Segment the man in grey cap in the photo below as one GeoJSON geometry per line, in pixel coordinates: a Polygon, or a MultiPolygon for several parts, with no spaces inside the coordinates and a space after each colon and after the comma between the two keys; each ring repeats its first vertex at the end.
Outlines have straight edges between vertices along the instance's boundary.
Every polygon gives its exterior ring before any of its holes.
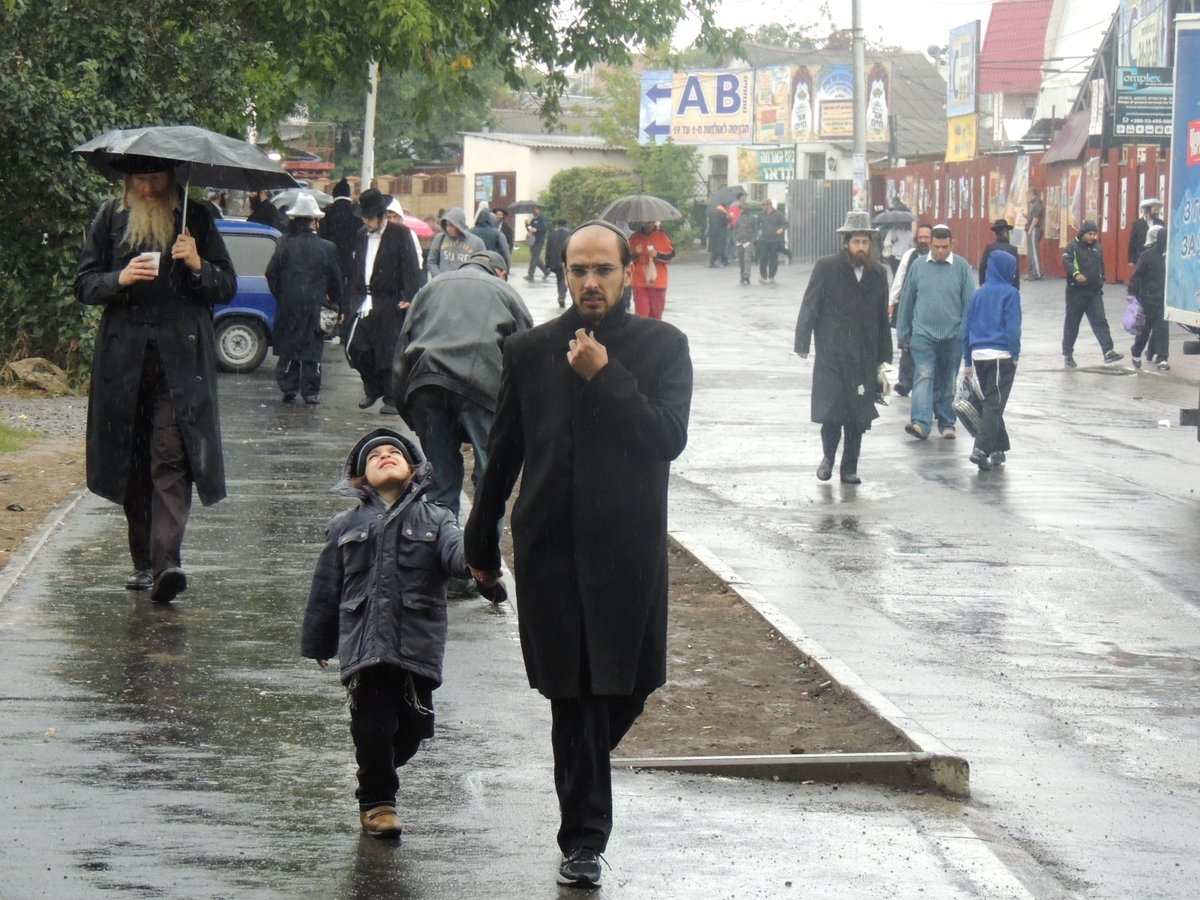
{"type": "Polygon", "coordinates": [[[811,391],[811,421],[821,424],[823,455],[815,475],[822,481],[831,479],[834,459],[844,431],[845,439],[839,477],[844,484],[860,484],[857,467],[862,435],[878,415],[875,406],[880,366],[891,362],[893,353],[889,320],[887,274],[883,266],[871,259],[873,229],[868,213],[851,210],[839,232],[843,237],[844,251],[818,260],[810,277],[796,324],[794,350],[802,358],[807,358],[814,335],[817,343],[811,391]]]}
{"type": "Polygon", "coordinates": [[[1102,250],[1098,242],[1098,227],[1093,220],[1084,220],[1075,239],[1066,245],[1061,256],[1066,276],[1066,306],[1062,344],[1064,364],[1067,368],[1076,368],[1073,352],[1082,318],[1086,315],[1090,326],[1101,347],[1104,363],[1111,363],[1122,359],[1124,355],[1115,351],[1103,304],[1103,286],[1105,282],[1105,270],[1102,250]]]}
{"type": "Polygon", "coordinates": [[[429,282],[414,298],[397,343],[393,366],[394,394],[401,408],[406,410],[426,456],[433,466],[433,478],[425,498],[450,510],[458,518],[465,462],[460,449],[464,433],[474,452],[473,484],[477,484],[487,461],[487,443],[500,384],[503,344],[510,335],[531,328],[533,322],[518,292],[502,280],[493,252],[483,251],[471,255],[461,268],[447,272],[429,282]]]}

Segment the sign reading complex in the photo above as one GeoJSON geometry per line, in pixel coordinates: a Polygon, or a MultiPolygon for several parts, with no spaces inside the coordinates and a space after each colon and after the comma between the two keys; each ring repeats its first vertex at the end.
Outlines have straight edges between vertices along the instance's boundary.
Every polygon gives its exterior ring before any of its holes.
{"type": "MultiPolygon", "coordinates": [[[[639,143],[662,143],[669,139],[680,144],[786,144],[828,140],[849,140],[853,133],[853,80],[849,64],[830,64],[818,66],[789,65],[735,70],[708,70],[692,72],[649,71],[641,76],[639,143]]],[[[890,136],[891,64],[879,60],[868,67],[867,138],[873,142],[886,142],[890,136]]]]}
{"type": "Polygon", "coordinates": [[[1168,140],[1171,133],[1173,85],[1171,68],[1118,67],[1115,85],[1114,120],[1114,135],[1121,137],[1135,137],[1144,141],[1157,139],[1161,141],[1168,140]]]}

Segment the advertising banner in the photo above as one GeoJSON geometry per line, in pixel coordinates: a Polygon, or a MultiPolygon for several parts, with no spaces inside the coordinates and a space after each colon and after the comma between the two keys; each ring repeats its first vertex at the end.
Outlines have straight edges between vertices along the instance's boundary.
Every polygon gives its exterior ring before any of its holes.
{"type": "Polygon", "coordinates": [[[966,161],[974,159],[977,151],[977,115],[973,114],[960,116],[948,120],[948,127],[947,150],[945,158],[946,162],[966,161]]]}
{"type": "Polygon", "coordinates": [[[666,70],[643,72],[640,81],[639,114],[639,129],[638,136],[639,144],[665,144],[671,135],[672,104],[672,83],[674,72],[666,70]]]}
{"type": "Polygon", "coordinates": [[[1114,135],[1118,137],[1136,137],[1139,143],[1157,141],[1166,142],[1170,138],[1172,122],[1173,74],[1171,68],[1119,67],[1117,71],[1114,95],[1114,135]]]}
{"type": "Polygon", "coordinates": [[[743,144],[752,141],[752,69],[723,71],[675,72],[672,77],[671,94],[672,109],[671,138],[674,142],[685,144],[708,143],[743,144]]]}
{"type": "Polygon", "coordinates": [[[1118,19],[1119,34],[1116,66],[1121,67],[1163,67],[1168,65],[1168,40],[1170,16],[1170,0],[1119,0],[1118,19]]]}
{"type": "Polygon", "coordinates": [[[794,147],[780,148],[744,148],[738,148],[738,181],[743,182],[786,182],[794,179],[796,170],[796,156],[794,147]]]}
{"type": "Polygon", "coordinates": [[[1168,229],[1166,306],[1168,320],[1200,326],[1200,16],[1181,16],[1176,19],[1175,82],[1178,86],[1175,97],[1170,175],[1170,191],[1167,216],[1168,229]]]}
{"type": "Polygon", "coordinates": [[[754,125],[753,142],[759,144],[792,143],[791,108],[793,97],[793,68],[789,66],[769,66],[754,69],[754,125]]]}
{"type": "Polygon", "coordinates": [[[977,20],[951,29],[949,34],[946,111],[947,119],[973,114],[977,111],[976,94],[980,22],[977,20]]]}

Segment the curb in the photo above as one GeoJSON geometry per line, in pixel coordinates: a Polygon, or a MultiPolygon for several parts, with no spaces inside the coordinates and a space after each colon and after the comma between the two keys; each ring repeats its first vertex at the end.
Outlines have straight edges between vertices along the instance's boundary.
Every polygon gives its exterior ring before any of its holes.
{"type": "Polygon", "coordinates": [[[6,600],[37,554],[47,542],[63,521],[88,493],[87,487],[78,489],[50,511],[36,531],[25,540],[13,553],[6,566],[0,572],[0,604],[6,600]]]}
{"type": "Polygon", "coordinates": [[[613,763],[624,767],[796,781],[831,782],[859,781],[918,790],[935,790],[957,799],[970,797],[969,762],[955,753],[820,645],[734,571],[685,532],[670,532],[671,537],[726,585],[842,691],[855,695],[865,706],[900,732],[917,750],[912,752],[796,754],[744,756],[636,758],[613,758],[613,763]]]}

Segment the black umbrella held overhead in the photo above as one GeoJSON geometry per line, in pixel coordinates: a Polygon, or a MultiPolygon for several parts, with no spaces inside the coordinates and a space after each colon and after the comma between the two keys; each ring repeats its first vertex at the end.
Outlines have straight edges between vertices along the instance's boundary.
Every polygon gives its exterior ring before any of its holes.
{"type": "Polygon", "coordinates": [[[508,212],[514,215],[525,214],[533,212],[535,206],[541,206],[534,201],[524,200],[513,203],[507,207],[508,212]]]}
{"type": "Polygon", "coordinates": [[[733,184],[717,189],[709,198],[707,206],[708,210],[712,211],[719,205],[728,208],[729,205],[734,202],[740,193],[745,193],[744,187],[739,184],[733,184]]]}
{"type": "MultiPolygon", "coordinates": [[[[71,150],[112,180],[125,175],[121,164],[131,156],[172,162],[176,181],[184,183],[185,193],[191,184],[249,191],[292,188],[300,186],[292,176],[260,149],[246,142],[193,126],[153,126],[142,128],[111,130],[71,150]]],[[[182,228],[186,226],[186,203],[182,228]]]]}
{"type": "Polygon", "coordinates": [[[683,218],[682,213],[670,203],[655,196],[644,194],[636,194],[619,198],[608,205],[600,215],[600,218],[610,222],[648,222],[679,219],[683,218]]]}

